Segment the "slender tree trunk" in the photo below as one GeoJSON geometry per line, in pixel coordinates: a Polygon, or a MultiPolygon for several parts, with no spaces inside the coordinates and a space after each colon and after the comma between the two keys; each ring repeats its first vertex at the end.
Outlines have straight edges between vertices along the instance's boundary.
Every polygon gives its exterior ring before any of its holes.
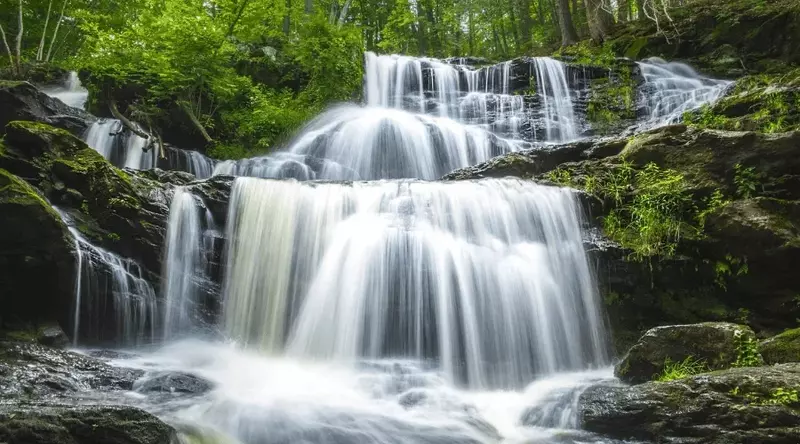
{"type": "Polygon", "coordinates": [[[50,61],[51,56],[56,39],[60,26],[60,25],[63,20],[65,9],[68,3],[68,0],[64,0],[58,21],[57,21],[45,59],[45,61],[50,61]]]}
{"type": "Polygon", "coordinates": [[[116,103],[114,99],[109,99],[109,108],[112,114],[116,119],[120,120],[123,125],[132,132],[140,137],[146,139],[150,139],[150,135],[145,132],[141,130],[132,122],[126,117],[120,113],[117,107],[116,103]]]}
{"type": "Polygon", "coordinates": [[[540,25],[544,25],[545,21],[544,7],[543,3],[545,2],[542,0],[537,0],[537,14],[538,24],[540,25]]]}
{"type": "Polygon", "coordinates": [[[603,0],[585,0],[589,29],[592,40],[599,44],[603,43],[610,32],[611,28],[613,25],[613,16],[602,7],[603,0]]]}
{"type": "Polygon", "coordinates": [[[22,76],[21,59],[21,46],[23,34],[23,4],[22,0],[19,0],[18,23],[18,32],[16,38],[16,62],[18,75],[22,76]]]}
{"type": "Polygon", "coordinates": [[[533,24],[530,8],[530,4],[531,0],[518,0],[518,4],[520,17],[520,27],[523,50],[530,48],[532,41],[532,36],[531,32],[533,24]]]}
{"type": "Polygon", "coordinates": [[[179,103],[181,107],[190,119],[193,124],[198,130],[201,134],[204,139],[209,143],[213,142],[213,140],[199,120],[197,116],[190,105],[188,101],[180,101],[179,103]]]}
{"type": "Polygon", "coordinates": [[[305,5],[304,9],[305,13],[310,15],[311,14],[313,13],[313,0],[305,0],[305,5]]]}
{"type": "Polygon", "coordinates": [[[288,36],[290,32],[291,20],[291,6],[292,8],[291,0],[286,0],[285,4],[286,8],[286,12],[284,16],[283,23],[283,31],[284,35],[288,36]]]}
{"type": "Polygon", "coordinates": [[[521,47],[519,33],[517,25],[517,19],[516,17],[514,0],[509,0],[509,4],[508,4],[510,24],[512,34],[514,43],[517,50],[521,47]]]}
{"type": "Polygon", "coordinates": [[[0,33],[4,46],[9,58],[11,70],[12,70],[12,74],[16,76],[19,75],[16,71],[13,55],[8,43],[5,31],[0,24],[0,33]]]}
{"type": "Polygon", "coordinates": [[[559,27],[562,37],[562,48],[577,43],[578,39],[570,11],[569,6],[569,0],[556,0],[556,9],[559,27]]]}
{"type": "Polygon", "coordinates": [[[39,46],[37,52],[36,61],[42,61],[44,54],[44,49],[47,31],[53,1],[50,0],[48,6],[47,14],[42,33],[42,37],[41,37],[39,46]]]}
{"type": "Polygon", "coordinates": [[[636,0],[637,12],[637,20],[638,20],[642,21],[646,19],[646,16],[644,12],[644,6],[645,0],[636,0]]]}
{"type": "Polygon", "coordinates": [[[468,30],[469,36],[468,34],[469,54],[471,55],[475,55],[474,40],[474,14],[471,9],[468,14],[468,30]]]}
{"type": "Polygon", "coordinates": [[[503,23],[501,21],[500,26],[500,34],[501,40],[503,47],[503,54],[507,57],[510,53],[506,36],[506,31],[503,23]]]}
{"type": "Polygon", "coordinates": [[[630,20],[631,5],[630,0],[618,0],[618,22],[626,22],[630,20]]]}
{"type": "Polygon", "coordinates": [[[352,0],[346,0],[346,1],[339,15],[338,24],[341,27],[344,23],[346,18],[350,7],[352,2],[352,0]]]}

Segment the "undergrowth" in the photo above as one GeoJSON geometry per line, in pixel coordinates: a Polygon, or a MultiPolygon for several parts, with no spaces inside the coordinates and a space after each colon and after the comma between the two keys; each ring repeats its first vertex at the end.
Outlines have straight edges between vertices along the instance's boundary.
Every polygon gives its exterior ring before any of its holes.
{"type": "Polygon", "coordinates": [[[663,371],[654,378],[655,381],[664,382],[671,381],[684,378],[709,371],[704,361],[690,356],[689,356],[682,361],[672,362],[668,357],[665,361],[663,371]]]}

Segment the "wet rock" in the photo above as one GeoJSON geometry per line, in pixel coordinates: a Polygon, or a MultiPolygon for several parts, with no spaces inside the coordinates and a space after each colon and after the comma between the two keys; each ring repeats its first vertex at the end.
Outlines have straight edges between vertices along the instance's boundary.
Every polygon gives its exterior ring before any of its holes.
{"type": "Polygon", "coordinates": [[[67,130],[76,135],[81,135],[96,118],[85,111],[67,106],[59,100],[52,98],[41,92],[33,85],[26,82],[18,82],[0,81],[0,103],[4,104],[0,112],[0,128],[5,128],[8,123],[17,120],[24,120],[45,123],[67,130]]]}
{"type": "Polygon", "coordinates": [[[15,401],[20,399],[35,400],[72,398],[79,394],[93,389],[106,392],[132,390],[135,380],[142,375],[143,371],[111,366],[100,360],[74,352],[56,349],[29,342],[0,342],[0,360],[3,366],[3,382],[0,386],[0,400],[15,401]]]}
{"type": "Polygon", "coordinates": [[[737,359],[739,347],[743,340],[754,339],[754,333],[748,327],[730,323],[710,322],[698,324],[665,326],[651,329],[644,334],[615,368],[615,375],[623,381],[631,383],[641,383],[649,381],[664,370],[665,362],[681,362],[688,358],[702,361],[709,370],[730,368],[737,359]]]}
{"type": "Polygon", "coordinates": [[[40,329],[38,339],[37,337],[37,342],[43,345],[59,348],[66,347],[69,343],[69,339],[66,334],[60,326],[56,325],[54,326],[47,326],[40,329]]]}
{"type": "Polygon", "coordinates": [[[773,364],[793,362],[800,362],[800,328],[785,331],[785,332],[761,342],[759,346],[759,351],[767,364],[773,364]]]}
{"type": "Polygon", "coordinates": [[[146,375],[134,384],[134,390],[141,393],[150,393],[154,392],[187,394],[200,395],[212,389],[212,383],[200,377],[191,374],[183,373],[163,373],[155,375],[146,375]]]}
{"type": "Polygon", "coordinates": [[[737,444],[742,443],[787,444],[800,442],[800,405],[797,400],[797,391],[800,387],[800,364],[784,364],[770,367],[740,368],[704,374],[669,382],[651,382],[634,386],[597,386],[587,389],[580,397],[581,425],[585,430],[618,439],[631,439],[658,442],[705,444],[737,444]]]}
{"type": "Polygon", "coordinates": [[[98,407],[90,407],[70,405],[45,405],[27,405],[0,406],[0,441],[9,444],[61,444],[65,443],[84,444],[169,444],[178,440],[174,429],[152,415],[137,408],[104,406],[98,407]]]}

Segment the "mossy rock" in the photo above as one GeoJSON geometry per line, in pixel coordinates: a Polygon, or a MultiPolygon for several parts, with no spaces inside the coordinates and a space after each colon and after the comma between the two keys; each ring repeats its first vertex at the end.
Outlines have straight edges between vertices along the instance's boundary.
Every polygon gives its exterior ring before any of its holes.
{"type": "Polygon", "coordinates": [[[12,444],[34,443],[41,444],[167,444],[178,441],[175,430],[149,413],[133,407],[114,407],[110,406],[98,407],[62,406],[39,406],[31,405],[11,410],[6,407],[0,414],[0,441],[12,444]]]}
{"type": "Polygon", "coordinates": [[[625,382],[634,383],[642,383],[652,380],[664,370],[665,364],[682,362],[688,358],[701,361],[707,369],[712,370],[731,368],[739,356],[740,340],[754,340],[755,336],[749,327],[735,324],[718,322],[696,324],[666,326],[649,329],[630,350],[625,357],[615,368],[615,375],[625,382]]]}
{"type": "Polygon", "coordinates": [[[793,362],[800,362],[800,328],[785,331],[778,335],[761,342],[759,346],[759,350],[767,364],[775,364],[793,362]]]}
{"type": "Polygon", "coordinates": [[[72,294],[72,241],[60,217],[39,192],[22,179],[0,168],[0,289],[0,324],[22,321],[59,321],[71,304],[72,294]]]}
{"type": "Polygon", "coordinates": [[[670,382],[651,382],[632,386],[612,385],[596,385],[585,390],[580,396],[578,411],[582,429],[623,441],[720,444],[796,444],[800,435],[800,404],[797,399],[800,388],[800,364],[784,364],[774,366],[738,368],[693,376],[670,382]]]}

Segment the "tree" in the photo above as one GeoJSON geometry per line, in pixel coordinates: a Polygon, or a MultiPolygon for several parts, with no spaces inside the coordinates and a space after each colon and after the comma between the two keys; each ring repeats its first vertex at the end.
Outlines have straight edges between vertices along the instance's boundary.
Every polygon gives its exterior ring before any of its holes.
{"type": "Polygon", "coordinates": [[[614,23],[614,19],[606,5],[604,5],[604,0],[585,0],[589,30],[592,40],[599,44],[604,42],[610,31],[614,23]]]}
{"type": "Polygon", "coordinates": [[[555,0],[556,12],[558,20],[559,28],[561,32],[562,40],[561,47],[572,45],[578,42],[578,37],[575,29],[569,7],[569,0],[555,0]]]}

